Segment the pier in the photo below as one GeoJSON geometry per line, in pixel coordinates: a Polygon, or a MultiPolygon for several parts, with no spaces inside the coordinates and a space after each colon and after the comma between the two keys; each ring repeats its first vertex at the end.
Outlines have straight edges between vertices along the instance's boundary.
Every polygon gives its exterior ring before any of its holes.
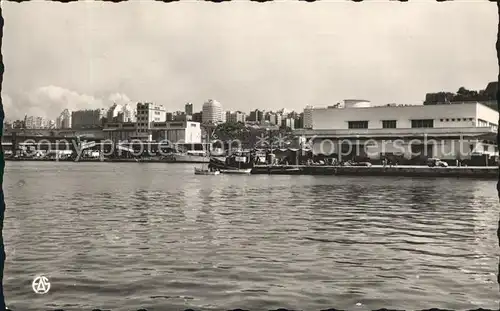
{"type": "Polygon", "coordinates": [[[417,166],[385,166],[380,165],[366,166],[306,166],[302,165],[296,166],[277,166],[257,165],[252,169],[252,174],[289,175],[322,175],[355,176],[387,176],[410,177],[446,177],[471,178],[498,179],[499,170],[498,167],[439,167],[417,166]]]}

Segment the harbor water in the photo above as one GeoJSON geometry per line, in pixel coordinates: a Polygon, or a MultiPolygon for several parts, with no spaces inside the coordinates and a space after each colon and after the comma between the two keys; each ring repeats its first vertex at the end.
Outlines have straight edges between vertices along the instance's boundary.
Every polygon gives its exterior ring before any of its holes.
{"type": "Polygon", "coordinates": [[[258,309],[283,308],[313,310],[332,308],[355,310],[394,308],[410,310],[436,307],[449,309],[498,308],[498,286],[496,282],[498,246],[496,235],[498,204],[495,181],[445,178],[427,178],[257,175],[194,176],[193,165],[181,164],[136,163],[7,162],[4,185],[7,207],[4,232],[7,256],[4,285],[7,304],[12,310],[91,310],[95,308],[118,310],[168,310],[192,308],[197,310],[258,309]],[[50,280],[50,291],[44,295],[34,294],[32,280],[41,273],[50,280]]]}

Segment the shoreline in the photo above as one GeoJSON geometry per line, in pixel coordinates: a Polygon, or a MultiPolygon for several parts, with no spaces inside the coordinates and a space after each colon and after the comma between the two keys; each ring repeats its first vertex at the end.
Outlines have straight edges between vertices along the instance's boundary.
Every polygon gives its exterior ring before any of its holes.
{"type": "MultiPolygon", "coordinates": [[[[255,165],[252,170],[251,174],[256,175],[323,175],[346,176],[383,176],[406,177],[445,177],[464,178],[493,179],[497,180],[499,177],[499,168],[495,166],[453,167],[406,166],[402,165],[392,167],[379,165],[365,166],[331,166],[295,165],[281,166],[255,165]]],[[[168,161],[156,159],[148,159],[136,161],[135,159],[83,159],[78,162],[71,160],[41,159],[5,159],[5,161],[20,162],[71,162],[75,163],[84,162],[121,163],[151,163],[180,164],[208,164],[205,162],[168,161]]]]}
{"type": "Polygon", "coordinates": [[[450,177],[465,178],[498,179],[499,175],[499,167],[439,167],[417,166],[391,166],[373,165],[369,167],[365,166],[277,166],[258,165],[253,167],[252,174],[287,175],[324,175],[347,176],[383,176],[406,177],[450,177]]]}
{"type": "Polygon", "coordinates": [[[71,162],[75,163],[86,162],[91,162],[98,163],[96,162],[109,163],[157,163],[176,164],[174,163],[183,164],[208,164],[208,162],[196,161],[177,161],[154,159],[145,159],[141,160],[131,159],[103,159],[105,160],[97,159],[80,159],[79,161],[75,161],[72,159],[19,159],[5,158],[5,162],[71,162]]]}

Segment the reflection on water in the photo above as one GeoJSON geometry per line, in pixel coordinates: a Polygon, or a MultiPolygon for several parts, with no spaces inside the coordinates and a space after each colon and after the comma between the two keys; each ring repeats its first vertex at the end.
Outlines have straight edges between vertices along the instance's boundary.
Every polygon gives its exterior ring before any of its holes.
{"type": "Polygon", "coordinates": [[[169,308],[227,309],[244,306],[251,309],[268,308],[324,309],[332,307],[363,310],[383,308],[418,309],[433,307],[453,309],[498,307],[495,278],[497,243],[496,238],[497,200],[495,182],[454,179],[364,178],[323,176],[194,176],[190,165],[83,163],[10,163],[6,166],[5,185],[7,208],[5,230],[7,254],[5,289],[9,306],[17,310],[37,310],[49,308],[90,309],[95,307],[112,309],[169,308]],[[51,280],[51,292],[44,296],[35,295],[29,286],[33,276],[40,273],[46,274],[51,280]]]}

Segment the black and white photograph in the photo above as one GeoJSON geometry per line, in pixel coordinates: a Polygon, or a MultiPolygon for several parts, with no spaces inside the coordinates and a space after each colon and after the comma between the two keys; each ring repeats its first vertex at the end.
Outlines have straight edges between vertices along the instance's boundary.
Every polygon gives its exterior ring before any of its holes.
{"type": "Polygon", "coordinates": [[[0,311],[102,311],[351,310],[498,310],[500,304],[499,277],[499,198],[498,101],[499,61],[497,55],[500,4],[492,1],[391,1],[297,0],[259,1],[242,0],[224,1],[181,0],[168,3],[150,0],[121,2],[91,1],[58,2],[37,0],[19,2],[1,1],[3,79],[1,83],[2,108],[0,217],[3,223],[0,250],[0,311]]]}

